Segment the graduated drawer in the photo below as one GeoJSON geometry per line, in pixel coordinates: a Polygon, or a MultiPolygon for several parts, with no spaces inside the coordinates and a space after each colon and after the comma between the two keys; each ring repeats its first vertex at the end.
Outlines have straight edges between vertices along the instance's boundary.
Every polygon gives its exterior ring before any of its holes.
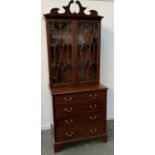
{"type": "Polygon", "coordinates": [[[100,111],[102,112],[91,112],[80,114],[76,114],[70,115],[63,117],[57,118],[56,121],[56,125],[57,127],[68,128],[74,128],[80,126],[78,125],[85,127],[83,126],[87,126],[89,124],[104,124],[106,119],[106,116],[104,111],[100,111]]]}
{"type": "Polygon", "coordinates": [[[106,105],[106,103],[102,101],[103,102],[97,102],[91,103],[87,102],[72,104],[56,104],[54,105],[55,111],[55,117],[58,118],[66,116],[72,114],[88,112],[104,111],[105,111],[106,105]]]}
{"type": "Polygon", "coordinates": [[[73,140],[77,139],[90,137],[104,134],[105,133],[105,129],[104,125],[97,125],[99,126],[95,125],[93,126],[88,125],[87,127],[81,127],[72,129],[68,128],[69,129],[58,128],[56,132],[56,141],[62,141],[73,140]]]}
{"type": "Polygon", "coordinates": [[[73,103],[71,104],[77,103],[94,102],[102,102],[106,100],[106,92],[104,91],[95,91],[91,92],[88,92],[74,93],[59,95],[54,96],[55,103],[58,104],[66,104],[73,103]]]}

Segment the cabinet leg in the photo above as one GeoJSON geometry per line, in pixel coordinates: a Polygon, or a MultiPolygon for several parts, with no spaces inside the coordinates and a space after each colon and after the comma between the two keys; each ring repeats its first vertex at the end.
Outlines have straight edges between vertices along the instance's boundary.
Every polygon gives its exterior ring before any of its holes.
{"type": "Polygon", "coordinates": [[[104,143],[108,142],[108,136],[106,135],[102,137],[101,136],[102,143],[104,143]]]}
{"type": "Polygon", "coordinates": [[[55,154],[56,152],[60,152],[62,150],[63,144],[54,144],[54,150],[55,154]]]}

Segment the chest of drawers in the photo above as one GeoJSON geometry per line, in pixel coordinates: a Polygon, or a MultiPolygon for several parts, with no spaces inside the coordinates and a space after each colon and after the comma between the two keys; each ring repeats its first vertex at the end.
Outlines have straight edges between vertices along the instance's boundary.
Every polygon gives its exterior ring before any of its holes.
{"type": "Polygon", "coordinates": [[[105,142],[107,141],[106,126],[106,100],[107,90],[104,86],[98,85],[94,85],[94,87],[91,86],[91,90],[88,86],[74,87],[74,86],[66,88],[67,87],[61,88],[53,88],[52,90],[53,102],[54,124],[54,148],[55,152],[61,150],[62,146],[65,144],[75,141],[92,138],[96,138],[99,137],[105,142]]]}

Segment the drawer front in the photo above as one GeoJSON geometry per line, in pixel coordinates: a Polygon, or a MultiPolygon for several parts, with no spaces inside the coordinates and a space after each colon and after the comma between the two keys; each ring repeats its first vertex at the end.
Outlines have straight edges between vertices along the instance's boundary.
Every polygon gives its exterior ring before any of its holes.
{"type": "Polygon", "coordinates": [[[55,111],[55,117],[58,118],[60,117],[69,115],[79,113],[77,114],[81,113],[88,112],[105,111],[106,105],[106,103],[105,102],[93,103],[86,102],[84,103],[70,104],[66,104],[54,105],[55,111]]]}
{"type": "Polygon", "coordinates": [[[75,139],[80,138],[84,136],[84,129],[82,128],[69,129],[57,128],[56,133],[56,139],[54,140],[58,141],[62,141],[75,139]]]}
{"type": "Polygon", "coordinates": [[[63,117],[57,118],[56,121],[56,125],[57,127],[66,128],[75,128],[79,126],[80,124],[80,127],[84,127],[90,124],[93,125],[91,124],[95,125],[104,124],[106,120],[106,115],[104,111],[100,111],[102,112],[91,112],[80,114],[76,114],[63,117]]]}
{"type": "Polygon", "coordinates": [[[85,137],[88,137],[100,135],[105,133],[106,132],[105,127],[106,126],[101,125],[103,126],[99,125],[101,126],[93,125],[89,125],[91,126],[87,125],[89,126],[85,128],[85,137]]]}
{"type": "Polygon", "coordinates": [[[55,96],[55,103],[58,104],[72,104],[89,102],[91,103],[98,102],[102,102],[106,100],[106,92],[104,91],[94,91],[94,92],[74,93],[70,94],[60,95],[55,96]]]}
{"type": "Polygon", "coordinates": [[[103,126],[99,125],[101,126],[90,126],[81,128],[69,129],[60,129],[62,128],[57,129],[56,135],[56,139],[57,143],[59,141],[63,141],[76,139],[85,138],[93,136],[95,136],[99,135],[104,134],[104,126],[102,125],[103,126]]]}

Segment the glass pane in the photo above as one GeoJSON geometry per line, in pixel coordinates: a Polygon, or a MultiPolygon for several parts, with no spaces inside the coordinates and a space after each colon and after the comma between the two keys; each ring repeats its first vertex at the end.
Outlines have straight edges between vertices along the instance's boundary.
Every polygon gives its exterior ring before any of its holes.
{"type": "Polygon", "coordinates": [[[98,23],[92,23],[94,22],[86,23],[82,22],[84,23],[79,23],[78,28],[78,79],[80,82],[84,82],[95,81],[97,80],[97,60],[98,42],[98,23]]]}
{"type": "Polygon", "coordinates": [[[50,22],[49,25],[49,33],[50,35],[49,40],[50,44],[51,60],[52,64],[51,67],[51,76],[52,83],[58,84],[63,83],[70,83],[73,81],[72,74],[72,42],[71,23],[63,22],[50,22]]]}

